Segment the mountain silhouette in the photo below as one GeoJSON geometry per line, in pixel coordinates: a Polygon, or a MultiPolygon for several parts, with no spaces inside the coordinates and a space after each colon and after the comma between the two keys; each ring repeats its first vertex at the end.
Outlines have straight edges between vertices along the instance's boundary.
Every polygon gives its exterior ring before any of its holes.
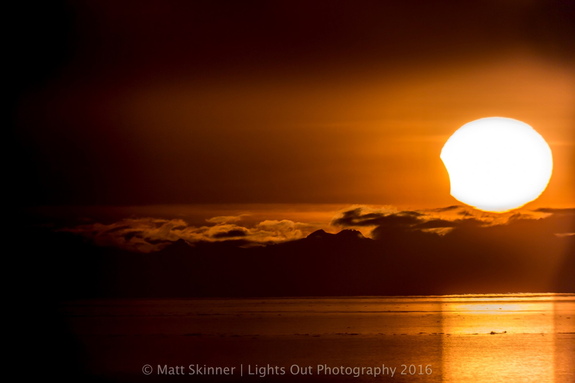
{"type": "Polygon", "coordinates": [[[344,241],[353,240],[357,238],[365,238],[362,233],[356,230],[349,229],[345,229],[335,234],[327,233],[324,229],[320,229],[308,235],[305,239],[312,240],[321,240],[326,241],[331,240],[344,241]]]}
{"type": "Polygon", "coordinates": [[[70,233],[43,233],[41,239],[22,248],[24,269],[35,269],[28,277],[40,283],[45,292],[68,298],[101,297],[209,297],[393,295],[530,292],[573,292],[574,236],[559,237],[534,227],[521,226],[519,231],[507,226],[498,228],[472,227],[454,231],[444,236],[417,231],[391,229],[378,231],[377,239],[366,238],[358,231],[346,229],[334,234],[319,230],[302,239],[265,246],[246,246],[245,241],[200,242],[192,244],[180,239],[159,251],[150,253],[135,253],[113,247],[101,247],[70,233]]]}

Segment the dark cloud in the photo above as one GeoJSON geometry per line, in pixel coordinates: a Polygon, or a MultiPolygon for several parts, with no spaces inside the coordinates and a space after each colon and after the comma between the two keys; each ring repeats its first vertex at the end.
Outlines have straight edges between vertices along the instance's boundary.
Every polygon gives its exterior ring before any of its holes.
{"type": "Polygon", "coordinates": [[[526,233],[537,232],[558,235],[572,235],[575,231],[575,209],[538,209],[534,211],[527,210],[502,214],[479,211],[459,206],[450,206],[452,207],[417,211],[379,210],[367,207],[354,207],[339,214],[332,222],[332,226],[348,228],[371,228],[370,237],[377,239],[394,235],[400,236],[407,232],[446,234],[455,231],[460,232],[472,232],[480,230],[493,232],[497,231],[522,230],[526,233]]]}
{"type": "Polygon", "coordinates": [[[396,213],[374,212],[366,212],[365,209],[361,207],[346,211],[332,221],[332,225],[345,227],[378,226],[384,225],[389,226],[411,226],[420,222],[419,219],[421,213],[413,211],[404,211],[396,213]]]}
{"type": "Polygon", "coordinates": [[[568,215],[575,216],[575,208],[540,208],[535,210],[538,212],[551,213],[551,214],[558,215],[568,215]]]}
{"type": "Polygon", "coordinates": [[[427,212],[407,210],[405,211],[383,210],[375,210],[372,208],[362,207],[358,207],[343,212],[332,221],[332,226],[361,228],[366,227],[371,228],[370,238],[378,239],[394,237],[400,238],[405,235],[418,234],[434,234],[443,235],[459,227],[473,227],[485,224],[485,222],[470,216],[469,218],[461,219],[459,213],[456,208],[435,209],[427,212]],[[455,219],[442,218],[438,213],[445,213],[443,212],[455,213],[455,219]]]}
{"type": "Polygon", "coordinates": [[[416,211],[408,210],[404,211],[384,210],[375,210],[365,207],[358,207],[343,212],[332,221],[332,225],[343,227],[375,227],[391,228],[413,230],[420,230],[442,228],[453,228],[464,225],[478,225],[485,224],[485,222],[474,217],[472,213],[461,212],[461,207],[450,207],[442,209],[435,209],[428,211],[416,211]],[[454,212],[456,219],[441,218],[441,214],[437,213],[454,212]],[[460,219],[461,214],[471,218],[460,219]]]}
{"type": "Polygon", "coordinates": [[[459,210],[463,207],[459,205],[453,205],[451,206],[445,207],[432,209],[432,211],[441,212],[446,212],[455,210],[459,210]]]}
{"type": "Polygon", "coordinates": [[[434,219],[432,220],[431,220],[419,223],[417,226],[418,229],[424,229],[445,228],[452,228],[457,226],[458,222],[454,221],[450,221],[442,219],[434,219]]]}
{"type": "Polygon", "coordinates": [[[239,229],[235,229],[224,232],[215,233],[212,237],[212,238],[219,239],[227,238],[242,237],[246,237],[248,234],[248,230],[244,228],[237,228],[239,229]]]}

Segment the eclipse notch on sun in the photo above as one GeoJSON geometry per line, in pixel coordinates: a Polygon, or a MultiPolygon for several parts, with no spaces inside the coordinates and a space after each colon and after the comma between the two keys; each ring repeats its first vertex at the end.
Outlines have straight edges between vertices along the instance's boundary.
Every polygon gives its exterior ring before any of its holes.
{"type": "Polygon", "coordinates": [[[511,118],[489,117],[472,121],[459,128],[444,144],[440,157],[444,164],[449,175],[451,194],[457,200],[480,210],[496,212],[503,212],[518,208],[538,198],[547,186],[552,174],[553,162],[551,149],[543,137],[528,124],[511,118]]]}

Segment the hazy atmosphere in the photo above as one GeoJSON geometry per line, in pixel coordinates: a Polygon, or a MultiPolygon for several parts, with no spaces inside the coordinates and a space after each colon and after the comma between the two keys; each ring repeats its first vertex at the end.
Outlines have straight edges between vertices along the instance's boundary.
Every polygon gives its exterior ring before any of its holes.
{"type": "Polygon", "coordinates": [[[296,1],[88,1],[18,2],[7,11],[8,157],[8,250],[9,317],[16,340],[13,351],[20,372],[88,382],[165,382],[186,374],[191,381],[368,381],[378,377],[399,382],[521,382],[527,374],[538,382],[572,382],[575,251],[575,3],[571,1],[362,1],[358,2],[296,1]],[[441,149],[461,126],[480,119],[487,122],[465,148],[456,143],[449,160],[458,171],[448,171],[441,149]],[[503,141],[501,130],[488,116],[517,120],[540,141],[541,157],[520,134],[503,141]],[[471,191],[485,203],[479,206],[454,193],[454,185],[471,191]],[[503,207],[500,195],[513,197],[525,191],[529,199],[503,207]],[[536,174],[539,190],[523,190],[536,174]]]}

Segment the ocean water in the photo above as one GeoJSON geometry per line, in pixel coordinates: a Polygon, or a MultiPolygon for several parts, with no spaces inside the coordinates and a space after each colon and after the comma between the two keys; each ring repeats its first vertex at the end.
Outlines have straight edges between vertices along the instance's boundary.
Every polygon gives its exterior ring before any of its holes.
{"type": "Polygon", "coordinates": [[[78,367],[87,376],[115,382],[294,381],[409,382],[575,382],[575,294],[509,294],[505,295],[470,295],[391,297],[205,299],[152,300],[96,300],[67,302],[61,306],[67,329],[73,338],[78,367]]]}

